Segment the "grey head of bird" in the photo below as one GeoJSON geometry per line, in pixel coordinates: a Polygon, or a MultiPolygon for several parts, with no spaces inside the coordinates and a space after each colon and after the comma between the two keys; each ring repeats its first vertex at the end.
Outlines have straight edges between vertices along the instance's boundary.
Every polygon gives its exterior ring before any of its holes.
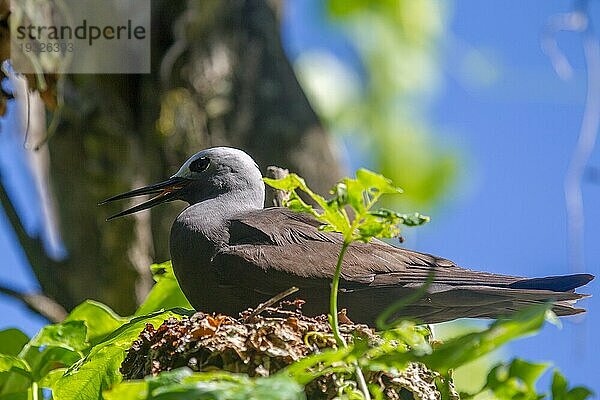
{"type": "Polygon", "coordinates": [[[265,194],[265,188],[260,171],[256,163],[248,154],[241,150],[228,147],[214,147],[200,151],[189,158],[174,175],[167,180],[123,193],[104,200],[101,204],[144,195],[155,195],[151,199],[112,216],[108,220],[123,216],[147,209],[159,204],[175,200],[182,200],[192,205],[211,199],[219,199],[220,203],[250,209],[259,209],[263,207],[265,194]]]}

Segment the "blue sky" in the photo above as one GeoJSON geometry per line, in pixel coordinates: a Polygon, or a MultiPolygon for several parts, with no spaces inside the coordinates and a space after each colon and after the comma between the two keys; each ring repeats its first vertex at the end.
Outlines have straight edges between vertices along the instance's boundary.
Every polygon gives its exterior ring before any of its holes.
{"type": "MultiPolygon", "coordinates": [[[[460,59],[454,56],[450,42],[442,59],[443,83],[427,115],[441,141],[461,149],[463,174],[458,185],[431,214],[434,221],[419,230],[417,249],[446,257],[463,266],[509,274],[536,276],[568,273],[565,206],[563,183],[569,159],[577,137],[585,100],[585,75],[580,38],[573,34],[559,35],[559,43],[575,66],[573,81],[563,82],[554,73],[539,44],[540,32],[548,17],[558,12],[567,12],[572,5],[570,1],[459,0],[451,8],[449,18],[451,41],[480,51],[497,69],[497,79],[490,85],[473,85],[464,79],[460,59]]],[[[586,317],[564,320],[562,330],[549,325],[536,337],[522,340],[510,346],[509,353],[531,360],[551,361],[563,371],[572,383],[586,384],[600,394],[600,383],[597,378],[599,352],[593,340],[600,327],[600,295],[584,302],[589,311],[586,317]]],[[[313,1],[298,0],[285,22],[295,28],[284,27],[285,44],[291,57],[313,47],[329,48],[352,64],[352,52],[347,43],[329,26],[313,1]]],[[[23,206],[37,196],[26,173],[21,138],[7,121],[0,121],[0,171],[20,206],[28,228],[32,233],[38,228],[39,216],[34,207],[23,206]]],[[[36,285],[3,215],[0,210],[0,281],[22,289],[34,289],[36,285]]],[[[586,222],[585,263],[586,271],[598,275],[600,255],[600,184],[586,182],[583,186],[586,222]]],[[[44,321],[3,295],[0,299],[0,327],[17,326],[32,335],[44,321]]],[[[592,19],[600,24],[600,7],[592,1],[592,19]]],[[[590,164],[600,168],[600,151],[594,150],[590,164]]],[[[585,292],[595,294],[600,283],[594,282],[585,288],[585,292]]]]}
{"type": "MultiPolygon", "coordinates": [[[[448,15],[449,26],[441,61],[443,81],[426,117],[433,124],[439,141],[460,149],[462,174],[458,184],[435,211],[425,210],[433,216],[432,223],[418,229],[417,249],[446,257],[466,267],[513,275],[540,276],[569,273],[567,253],[566,216],[563,183],[569,160],[577,138],[584,106],[586,85],[581,38],[575,34],[559,34],[559,44],[575,68],[573,80],[566,82],[558,78],[540,47],[541,30],[551,15],[571,10],[572,1],[462,0],[453,2],[448,15]],[[478,84],[466,76],[461,55],[474,49],[495,69],[496,79],[490,84],[478,84]]],[[[550,361],[564,372],[572,383],[586,384],[600,394],[600,383],[597,378],[599,352],[593,341],[594,334],[600,327],[600,298],[596,296],[581,303],[589,310],[587,316],[563,320],[563,329],[547,325],[537,337],[524,339],[511,345],[506,354],[536,361],[550,361]]],[[[293,58],[304,51],[327,49],[348,65],[357,63],[349,43],[327,22],[316,0],[293,2],[284,31],[288,53],[293,58]]],[[[583,183],[586,224],[585,237],[585,271],[598,275],[600,254],[600,184],[583,183]]],[[[600,9],[597,2],[591,2],[592,20],[600,22],[600,9]]],[[[590,161],[591,166],[600,167],[600,151],[595,150],[590,161]]],[[[583,290],[595,294],[600,284],[593,282],[583,290]]],[[[541,387],[547,387],[547,373],[541,387]]]]}

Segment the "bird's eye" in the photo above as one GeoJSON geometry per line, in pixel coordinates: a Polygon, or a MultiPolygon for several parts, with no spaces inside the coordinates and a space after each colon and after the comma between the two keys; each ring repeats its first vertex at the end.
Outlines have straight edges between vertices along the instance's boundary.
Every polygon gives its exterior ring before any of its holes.
{"type": "Polygon", "coordinates": [[[198,173],[201,172],[205,171],[208,167],[210,163],[209,159],[205,157],[201,157],[191,162],[189,166],[190,171],[198,173]]]}

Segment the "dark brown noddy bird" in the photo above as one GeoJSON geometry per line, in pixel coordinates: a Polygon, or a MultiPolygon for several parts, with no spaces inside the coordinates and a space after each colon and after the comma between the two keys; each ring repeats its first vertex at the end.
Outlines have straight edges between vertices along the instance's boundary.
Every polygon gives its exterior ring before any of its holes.
{"type": "MultiPolygon", "coordinates": [[[[319,231],[320,223],[309,215],[296,213],[281,207],[264,208],[265,188],[259,168],[251,157],[241,150],[224,147],[216,147],[200,151],[185,162],[178,172],[168,180],[109,198],[106,202],[154,193],[152,199],[115,215],[111,219],[146,209],[166,201],[183,200],[190,204],[177,217],[171,228],[170,249],[175,273],[182,289],[192,305],[199,310],[235,315],[249,307],[254,307],[293,286],[300,288],[297,296],[306,300],[303,311],[309,315],[328,313],[330,286],[342,240],[341,234],[319,231]]],[[[481,272],[459,267],[451,261],[432,255],[395,247],[378,240],[368,243],[354,243],[349,247],[343,264],[339,298],[340,308],[347,308],[349,317],[356,322],[372,324],[377,316],[390,305],[419,289],[433,270],[434,278],[425,295],[415,302],[401,309],[398,316],[413,318],[428,324],[462,318],[497,318],[534,304],[552,301],[554,311],[560,316],[577,314],[585,311],[572,305],[584,296],[573,291],[593,279],[593,275],[583,274],[537,278],[528,278],[481,272]]]]}

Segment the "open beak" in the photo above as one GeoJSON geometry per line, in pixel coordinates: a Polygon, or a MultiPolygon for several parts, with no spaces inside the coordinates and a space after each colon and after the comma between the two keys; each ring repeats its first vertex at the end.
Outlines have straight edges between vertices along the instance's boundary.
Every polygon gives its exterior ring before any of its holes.
{"type": "Polygon", "coordinates": [[[156,195],[149,200],[119,213],[108,218],[107,221],[143,210],[147,209],[159,204],[177,199],[178,192],[189,184],[191,180],[179,177],[172,177],[165,181],[137,189],[111,197],[99,203],[101,205],[111,202],[143,195],[151,194],[156,195]]]}

